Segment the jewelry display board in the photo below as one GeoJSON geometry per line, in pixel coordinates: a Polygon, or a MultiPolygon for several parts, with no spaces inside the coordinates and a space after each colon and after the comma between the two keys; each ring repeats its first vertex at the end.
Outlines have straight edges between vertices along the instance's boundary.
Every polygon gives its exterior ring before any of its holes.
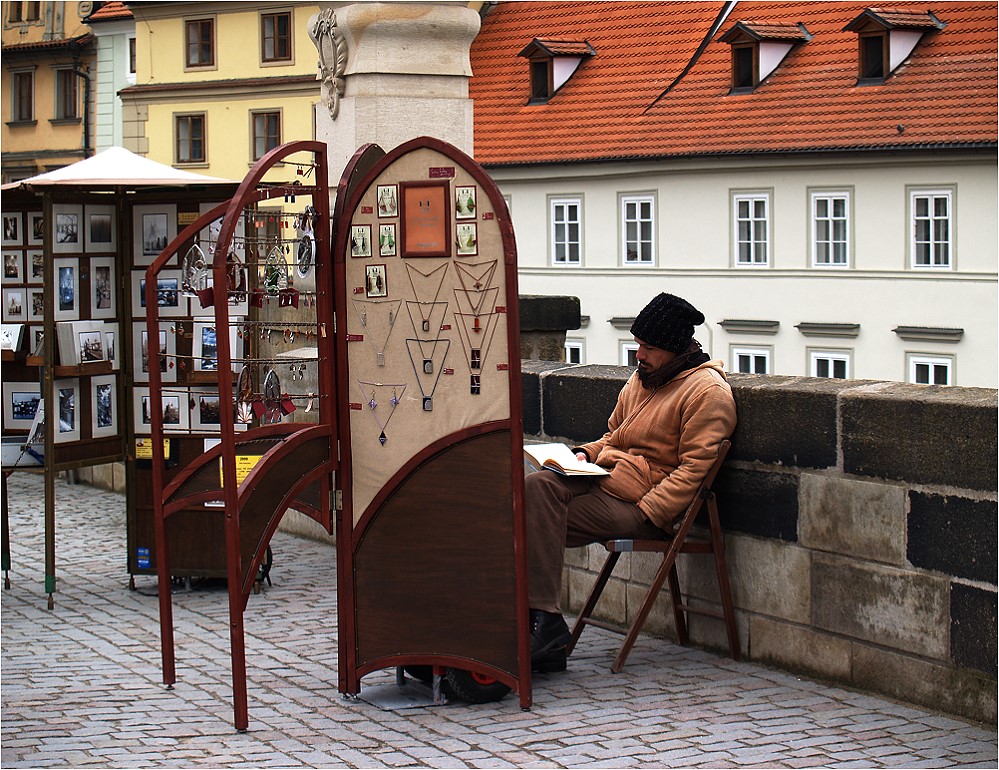
{"type": "Polygon", "coordinates": [[[495,680],[517,691],[525,708],[531,703],[523,533],[522,467],[511,460],[522,452],[516,258],[511,220],[498,188],[473,160],[448,144],[426,137],[403,144],[376,163],[345,202],[334,251],[338,328],[338,401],[343,511],[338,522],[340,690],[356,695],[364,673],[389,666],[420,665],[461,668],[495,680]]]}

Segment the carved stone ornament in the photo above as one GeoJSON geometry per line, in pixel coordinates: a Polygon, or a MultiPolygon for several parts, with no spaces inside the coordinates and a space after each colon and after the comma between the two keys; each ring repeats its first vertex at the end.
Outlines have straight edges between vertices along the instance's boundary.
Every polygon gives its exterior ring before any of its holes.
{"type": "Polygon", "coordinates": [[[317,78],[323,84],[323,101],[327,106],[331,119],[335,120],[338,116],[340,99],[345,93],[345,81],[344,77],[347,61],[347,43],[337,24],[334,11],[328,8],[317,15],[309,31],[310,36],[320,55],[317,78]]]}

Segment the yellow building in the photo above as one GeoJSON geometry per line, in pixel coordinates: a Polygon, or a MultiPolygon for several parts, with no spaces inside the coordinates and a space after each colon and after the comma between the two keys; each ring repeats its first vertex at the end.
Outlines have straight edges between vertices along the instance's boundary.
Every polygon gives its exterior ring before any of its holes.
{"type": "Polygon", "coordinates": [[[257,2],[127,2],[135,18],[136,50],[136,83],[120,91],[123,114],[123,146],[159,162],[213,176],[242,180],[253,163],[271,148],[290,140],[315,138],[314,106],[320,101],[320,85],[316,78],[318,53],[309,36],[308,19],[320,10],[316,4],[257,2]]]}
{"type": "Polygon", "coordinates": [[[0,137],[2,148],[2,181],[6,183],[65,166],[93,154],[93,101],[91,95],[94,73],[94,45],[90,30],[82,21],[95,4],[82,2],[5,1],[0,4],[2,19],[2,123],[0,137]]]}

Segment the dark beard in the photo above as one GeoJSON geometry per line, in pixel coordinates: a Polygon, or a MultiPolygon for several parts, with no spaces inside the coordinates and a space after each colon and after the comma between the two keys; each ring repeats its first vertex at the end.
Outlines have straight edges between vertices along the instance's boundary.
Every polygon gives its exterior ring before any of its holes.
{"type": "Polygon", "coordinates": [[[687,351],[656,370],[648,370],[638,367],[637,372],[640,381],[644,388],[653,390],[667,383],[682,372],[696,367],[710,360],[709,356],[703,352],[699,343],[692,339],[687,351]]]}

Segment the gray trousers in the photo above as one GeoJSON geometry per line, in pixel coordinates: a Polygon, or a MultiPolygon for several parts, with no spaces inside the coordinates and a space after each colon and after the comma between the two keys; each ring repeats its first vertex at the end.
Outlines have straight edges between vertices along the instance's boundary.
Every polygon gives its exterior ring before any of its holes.
{"type": "Polygon", "coordinates": [[[544,469],[525,477],[525,498],[527,537],[529,606],[534,609],[560,613],[561,586],[565,547],[579,547],[618,538],[635,539],[663,539],[667,534],[646,519],[640,508],[601,491],[593,479],[578,477],[566,477],[544,469]]]}

